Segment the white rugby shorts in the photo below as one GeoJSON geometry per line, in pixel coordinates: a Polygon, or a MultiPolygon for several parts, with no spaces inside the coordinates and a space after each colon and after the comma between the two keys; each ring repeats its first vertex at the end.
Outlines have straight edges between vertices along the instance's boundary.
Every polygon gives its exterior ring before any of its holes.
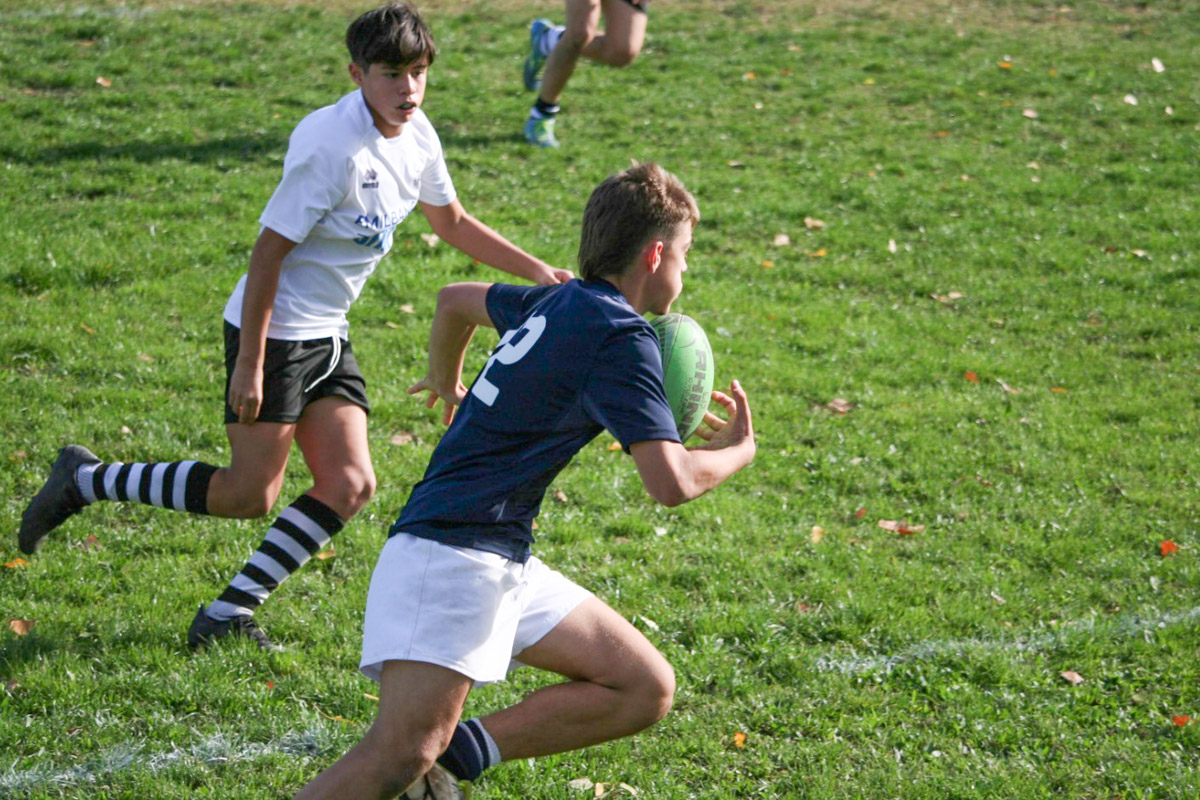
{"type": "Polygon", "coordinates": [[[514,656],[544,637],[591,594],[532,555],[523,565],[493,553],[449,545],[399,532],[387,540],[374,569],[367,598],[360,669],[369,679],[379,680],[385,660],[423,661],[452,669],[480,684],[503,680],[509,670],[521,666],[514,656]]]}

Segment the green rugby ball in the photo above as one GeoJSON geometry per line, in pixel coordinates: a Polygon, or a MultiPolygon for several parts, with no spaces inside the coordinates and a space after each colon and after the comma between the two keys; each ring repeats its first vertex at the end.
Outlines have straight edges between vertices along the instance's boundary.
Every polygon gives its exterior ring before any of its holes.
{"type": "Polygon", "coordinates": [[[696,430],[704,419],[712,394],[715,370],[712,350],[705,332],[694,319],[679,313],[670,313],[653,319],[651,324],[657,336],[663,364],[663,380],[666,393],[681,440],[686,441],[696,430]]]}

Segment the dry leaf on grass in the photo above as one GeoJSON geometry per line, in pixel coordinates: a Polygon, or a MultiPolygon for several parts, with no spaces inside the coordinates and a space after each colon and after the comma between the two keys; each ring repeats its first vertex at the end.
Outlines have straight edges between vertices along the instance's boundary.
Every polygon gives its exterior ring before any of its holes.
{"type": "Polygon", "coordinates": [[[1061,677],[1073,685],[1078,685],[1084,682],[1085,679],[1077,672],[1068,670],[1060,673],[1061,677]]]}
{"type": "Polygon", "coordinates": [[[323,561],[335,558],[337,554],[334,547],[330,545],[330,547],[317,553],[316,558],[323,561]]]}
{"type": "Polygon", "coordinates": [[[965,380],[972,383],[979,383],[980,380],[976,372],[968,371],[963,374],[965,379],[965,380]]]}
{"type": "Polygon", "coordinates": [[[922,532],[926,529],[924,525],[912,525],[906,520],[899,521],[891,520],[879,520],[878,525],[880,528],[906,536],[922,532]]]}
{"type": "Polygon", "coordinates": [[[8,623],[10,628],[17,636],[27,636],[36,624],[36,620],[29,620],[10,618],[8,623]]]}
{"type": "Polygon", "coordinates": [[[434,233],[430,233],[426,234],[424,233],[419,236],[430,248],[434,247],[439,243],[440,239],[438,235],[434,233]]]}
{"type": "Polygon", "coordinates": [[[401,446],[409,444],[415,441],[415,435],[411,432],[405,431],[401,431],[392,435],[389,440],[392,445],[401,446]]]}
{"type": "Polygon", "coordinates": [[[107,88],[112,86],[111,80],[105,77],[101,76],[102,77],[97,77],[95,82],[102,87],[107,88]]]}
{"type": "Polygon", "coordinates": [[[569,499],[565,492],[559,488],[554,489],[554,495],[555,499],[562,503],[568,503],[569,499]]]}
{"type": "Polygon", "coordinates": [[[826,223],[822,220],[813,217],[805,216],[803,221],[806,227],[811,230],[820,231],[824,230],[826,227],[826,223]]]}
{"type": "Polygon", "coordinates": [[[845,414],[854,408],[854,404],[847,400],[842,398],[834,398],[826,404],[825,408],[834,413],[841,414],[845,414]]]}
{"type": "Polygon", "coordinates": [[[1032,109],[1026,109],[1022,111],[1022,114],[1025,118],[1033,120],[1038,118],[1038,112],[1032,109]]]}
{"type": "Polygon", "coordinates": [[[4,567],[10,569],[15,569],[22,568],[28,565],[28,562],[22,558],[18,557],[4,564],[4,567]]]}
{"type": "Polygon", "coordinates": [[[790,245],[790,237],[786,234],[780,233],[775,236],[773,240],[773,245],[779,247],[790,245]]]}
{"type": "Polygon", "coordinates": [[[1167,557],[1177,552],[1179,548],[1177,544],[1170,540],[1165,540],[1160,543],[1160,553],[1162,557],[1167,557]]]}
{"type": "Polygon", "coordinates": [[[736,748],[741,749],[745,748],[748,736],[744,732],[738,731],[733,735],[733,743],[736,748]]]}
{"type": "Polygon", "coordinates": [[[824,538],[826,531],[820,526],[813,525],[811,530],[810,539],[813,544],[819,543],[824,538]]]}

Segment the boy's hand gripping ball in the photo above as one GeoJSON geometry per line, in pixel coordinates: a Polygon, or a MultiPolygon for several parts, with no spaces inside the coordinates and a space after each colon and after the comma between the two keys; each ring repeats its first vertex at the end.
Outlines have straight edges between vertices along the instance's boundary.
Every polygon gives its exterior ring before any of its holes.
{"type": "Polygon", "coordinates": [[[708,408],[712,393],[715,370],[712,350],[704,330],[690,317],[676,312],[655,318],[651,323],[657,336],[663,364],[664,386],[681,440],[686,441],[700,425],[708,408]]]}

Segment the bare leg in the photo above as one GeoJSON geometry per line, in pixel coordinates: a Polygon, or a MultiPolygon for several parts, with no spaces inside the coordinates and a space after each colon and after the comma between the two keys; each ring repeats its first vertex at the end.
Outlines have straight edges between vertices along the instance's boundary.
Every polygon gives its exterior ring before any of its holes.
{"type": "Polygon", "coordinates": [[[296,425],[280,423],[258,422],[252,424],[230,423],[225,426],[231,447],[231,466],[215,471],[208,488],[207,501],[209,513],[218,517],[251,518],[266,515],[273,505],[282,485],[296,425]]]}
{"type": "Polygon", "coordinates": [[[341,397],[327,397],[308,405],[294,433],[314,480],[313,486],[307,493],[336,512],[343,521],[351,520],[373,495],[377,484],[370,456],[367,432],[367,414],[361,407],[341,397]]]}
{"type": "Polygon", "coordinates": [[[296,795],[296,800],[356,800],[394,797],[423,775],[447,747],[459,719],[472,682],[469,678],[446,668],[421,662],[389,661],[384,663],[380,684],[379,712],[375,722],[361,741],[296,795]]]}
{"type": "Polygon", "coordinates": [[[534,757],[572,750],[636,733],[663,718],[671,706],[675,685],[673,670],[667,661],[636,628],[600,600],[591,597],[573,611],[543,639],[516,656],[523,663],[564,675],[570,681],[541,689],[514,706],[484,717],[481,721],[494,740],[505,760],[534,757]]]}
{"type": "Polygon", "coordinates": [[[567,0],[565,31],[554,50],[548,56],[539,97],[548,104],[557,104],[580,56],[611,66],[627,66],[640,52],[644,42],[646,27],[646,14],[635,9],[623,0],[567,0]],[[600,18],[602,9],[607,31],[599,31],[600,18]]]}

